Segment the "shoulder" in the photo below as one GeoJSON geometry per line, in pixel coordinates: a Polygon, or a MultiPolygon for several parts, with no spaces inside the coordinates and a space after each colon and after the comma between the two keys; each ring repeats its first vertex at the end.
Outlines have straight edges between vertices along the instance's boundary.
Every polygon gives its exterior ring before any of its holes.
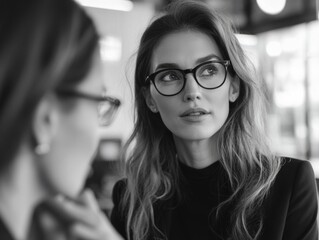
{"type": "Polygon", "coordinates": [[[309,214],[311,215],[317,212],[317,190],[314,172],[312,166],[309,161],[301,160],[291,158],[287,158],[283,157],[285,158],[281,158],[282,163],[282,167],[278,173],[275,181],[272,187],[270,198],[273,202],[272,206],[273,205],[280,206],[281,209],[285,209],[289,212],[293,212],[297,213],[297,209],[301,210],[300,211],[301,215],[305,215],[305,209],[310,210],[309,214]]]}
{"type": "Polygon", "coordinates": [[[311,164],[306,160],[302,160],[294,158],[284,157],[279,158],[281,159],[282,164],[282,168],[287,169],[293,169],[297,170],[299,168],[312,169],[311,164]]]}
{"type": "Polygon", "coordinates": [[[317,216],[317,195],[316,184],[313,170],[309,161],[301,160],[291,158],[281,157],[282,165],[276,177],[275,181],[264,204],[264,238],[261,239],[286,239],[293,240],[318,239],[317,226],[316,220],[317,216]]]}
{"type": "Polygon", "coordinates": [[[280,159],[282,163],[281,168],[277,175],[275,180],[271,188],[268,200],[275,203],[270,204],[272,205],[274,204],[284,206],[289,206],[291,207],[295,202],[296,206],[305,201],[311,202],[314,206],[317,201],[317,192],[315,178],[313,169],[309,161],[302,160],[284,157],[280,159]]]}
{"type": "Polygon", "coordinates": [[[296,159],[292,158],[282,157],[281,160],[282,165],[277,177],[283,179],[289,180],[291,185],[292,184],[291,180],[304,181],[311,180],[311,181],[315,179],[313,169],[309,161],[296,159]]]}

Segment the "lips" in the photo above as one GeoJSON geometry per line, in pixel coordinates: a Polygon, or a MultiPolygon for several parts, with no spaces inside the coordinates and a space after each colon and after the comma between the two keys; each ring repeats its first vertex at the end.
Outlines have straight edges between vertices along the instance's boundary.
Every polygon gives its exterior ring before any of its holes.
{"type": "Polygon", "coordinates": [[[180,115],[180,117],[195,116],[199,116],[203,115],[208,114],[210,113],[206,110],[201,108],[194,108],[190,109],[184,112],[180,115]]]}

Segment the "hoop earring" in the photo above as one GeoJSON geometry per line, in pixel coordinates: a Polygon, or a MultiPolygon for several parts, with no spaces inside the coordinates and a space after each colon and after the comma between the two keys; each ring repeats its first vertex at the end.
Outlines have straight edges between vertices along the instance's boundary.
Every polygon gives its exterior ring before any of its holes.
{"type": "Polygon", "coordinates": [[[37,155],[43,155],[47,154],[50,150],[50,145],[46,143],[41,143],[37,145],[34,150],[37,155]]]}

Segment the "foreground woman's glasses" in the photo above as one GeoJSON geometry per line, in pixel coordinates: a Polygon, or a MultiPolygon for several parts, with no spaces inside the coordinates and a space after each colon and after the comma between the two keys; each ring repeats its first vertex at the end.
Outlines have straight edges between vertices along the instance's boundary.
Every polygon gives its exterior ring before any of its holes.
{"type": "Polygon", "coordinates": [[[71,89],[59,89],[57,92],[58,95],[62,97],[76,97],[98,102],[98,112],[99,122],[100,126],[107,126],[111,124],[117,112],[119,107],[121,104],[120,100],[109,96],[103,95],[100,96],[86,93],[71,89]]]}

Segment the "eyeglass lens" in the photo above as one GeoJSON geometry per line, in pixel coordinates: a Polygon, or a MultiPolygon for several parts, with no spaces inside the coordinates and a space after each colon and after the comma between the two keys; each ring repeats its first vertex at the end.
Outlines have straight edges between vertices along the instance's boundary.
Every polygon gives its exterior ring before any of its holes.
{"type": "Polygon", "coordinates": [[[98,106],[99,122],[101,126],[107,126],[112,123],[113,120],[117,112],[118,108],[118,106],[108,101],[102,101],[104,102],[100,102],[98,106]]]}

